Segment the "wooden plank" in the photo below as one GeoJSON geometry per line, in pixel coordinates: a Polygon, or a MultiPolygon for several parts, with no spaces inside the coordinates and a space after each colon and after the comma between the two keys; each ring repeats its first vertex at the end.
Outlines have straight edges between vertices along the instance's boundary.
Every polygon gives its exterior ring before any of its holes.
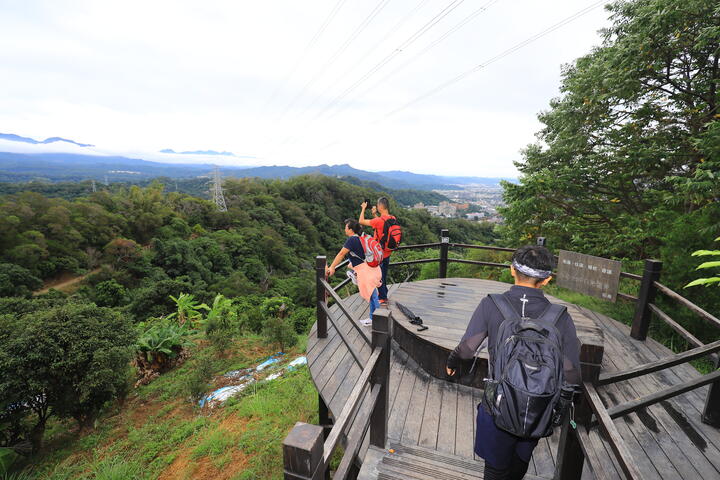
{"type": "Polygon", "coordinates": [[[434,379],[429,381],[425,408],[426,414],[424,415],[418,443],[421,446],[435,449],[437,444],[438,428],[441,408],[442,406],[442,398],[441,381],[434,379]]]}
{"type": "Polygon", "coordinates": [[[473,389],[469,387],[459,386],[458,389],[455,454],[467,458],[473,458],[474,452],[474,442],[475,412],[473,396],[473,389]]]}
{"type": "Polygon", "coordinates": [[[458,389],[457,385],[445,382],[442,386],[442,404],[440,412],[440,417],[436,450],[451,454],[455,454],[456,434],[457,408],[458,389]]]}
{"type": "Polygon", "coordinates": [[[400,441],[406,417],[408,410],[408,406],[416,379],[413,369],[416,368],[412,359],[408,357],[407,362],[395,399],[388,424],[388,434],[389,438],[395,441],[400,441]]]}
{"type": "Polygon", "coordinates": [[[405,406],[407,413],[401,436],[401,443],[405,445],[417,445],[419,440],[420,432],[424,416],[430,378],[423,370],[418,370],[414,372],[417,378],[414,383],[412,394],[409,403],[405,406]]]}

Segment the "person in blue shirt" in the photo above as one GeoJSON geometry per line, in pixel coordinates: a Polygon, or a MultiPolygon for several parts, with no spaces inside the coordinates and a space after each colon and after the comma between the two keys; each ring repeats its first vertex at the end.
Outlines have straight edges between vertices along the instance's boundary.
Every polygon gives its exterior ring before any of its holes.
{"type": "Polygon", "coordinates": [[[370,309],[370,314],[369,318],[359,321],[364,325],[370,325],[373,313],[380,306],[377,286],[380,282],[382,273],[379,267],[369,267],[365,262],[365,253],[360,236],[362,233],[362,228],[356,219],[346,219],[344,232],[347,238],[343,246],[330,265],[326,270],[327,277],[330,277],[334,275],[337,266],[349,254],[349,258],[350,264],[348,273],[350,277],[359,288],[360,295],[364,298],[369,301],[370,309]]]}

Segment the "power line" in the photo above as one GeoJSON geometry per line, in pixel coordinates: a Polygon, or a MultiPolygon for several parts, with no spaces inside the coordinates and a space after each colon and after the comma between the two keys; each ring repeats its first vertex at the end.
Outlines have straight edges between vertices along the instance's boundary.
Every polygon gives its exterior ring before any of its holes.
{"type": "Polygon", "coordinates": [[[339,95],[334,98],[325,108],[318,113],[314,119],[319,118],[321,115],[334,106],[353,91],[360,85],[390,62],[423,35],[463,3],[464,0],[453,0],[437,14],[409,37],[389,54],[367,72],[359,79],[339,95]]]}
{"type": "Polygon", "coordinates": [[[367,27],[372,21],[384,8],[390,0],[380,0],[373,10],[368,15],[356,28],[340,47],[311,79],[303,85],[300,91],[290,102],[279,117],[282,118],[295,104],[305,93],[310,86],[317,81],[320,77],[345,51],[349,46],[367,27]]]}
{"type": "Polygon", "coordinates": [[[334,18],[338,12],[347,0],[338,0],[331,11],[306,46],[302,53],[301,53],[293,66],[278,85],[273,93],[266,103],[266,107],[276,98],[278,94],[303,61],[308,53],[317,42],[334,18]]]}
{"type": "MultiPolygon", "coordinates": [[[[389,29],[386,34],[369,49],[365,53],[361,58],[354,62],[353,66],[351,67],[333,81],[330,85],[338,84],[359,66],[362,62],[391,36],[392,34],[397,32],[400,27],[430,0],[421,0],[413,9],[389,29]]],[[[317,95],[311,104],[304,108],[300,114],[312,108],[323,95],[317,95]]]]}
{"type": "MultiPolygon", "coordinates": [[[[491,0],[477,9],[448,31],[411,57],[358,95],[354,98],[359,98],[363,97],[373,90],[379,85],[383,83],[413,62],[428,51],[435,47],[454,33],[469,23],[481,14],[487,10],[494,4],[500,0],[491,0]]],[[[335,116],[345,108],[341,108],[331,116],[335,116]]]]}
{"type": "Polygon", "coordinates": [[[452,85],[459,82],[470,75],[474,73],[528,45],[550,33],[568,24],[586,14],[597,7],[606,3],[606,0],[600,0],[568,17],[506,50],[466,71],[446,81],[422,95],[407,103],[391,111],[376,121],[380,121],[388,118],[429,97],[434,95],[452,85]]]}

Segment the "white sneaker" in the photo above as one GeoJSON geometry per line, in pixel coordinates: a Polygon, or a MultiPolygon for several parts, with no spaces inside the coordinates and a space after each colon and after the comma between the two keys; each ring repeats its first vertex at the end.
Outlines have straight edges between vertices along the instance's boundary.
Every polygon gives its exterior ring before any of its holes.
{"type": "Polygon", "coordinates": [[[368,318],[360,320],[360,323],[365,326],[371,326],[372,324],[372,320],[373,319],[368,318]]]}

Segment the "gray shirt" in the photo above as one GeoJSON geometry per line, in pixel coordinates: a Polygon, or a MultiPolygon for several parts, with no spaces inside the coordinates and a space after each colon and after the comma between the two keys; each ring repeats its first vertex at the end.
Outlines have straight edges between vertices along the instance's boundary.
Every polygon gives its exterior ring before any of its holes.
{"type": "MultiPolygon", "coordinates": [[[[498,308],[490,297],[486,296],[480,303],[473,314],[461,341],[448,358],[447,365],[449,369],[456,369],[461,359],[466,360],[471,359],[485,339],[488,338],[488,352],[490,359],[494,359],[494,346],[499,326],[504,319],[498,308]]],[[[580,343],[577,337],[575,326],[570,315],[566,311],[557,321],[556,326],[562,338],[562,347],[564,359],[564,371],[566,383],[579,385],[581,381],[579,358],[580,343]]],[[[511,303],[518,313],[522,312],[522,304],[525,303],[525,316],[532,318],[538,318],[546,309],[550,303],[545,297],[542,289],[515,285],[510,288],[506,294],[511,303]],[[528,302],[522,302],[520,298],[525,298],[528,302]]]]}

